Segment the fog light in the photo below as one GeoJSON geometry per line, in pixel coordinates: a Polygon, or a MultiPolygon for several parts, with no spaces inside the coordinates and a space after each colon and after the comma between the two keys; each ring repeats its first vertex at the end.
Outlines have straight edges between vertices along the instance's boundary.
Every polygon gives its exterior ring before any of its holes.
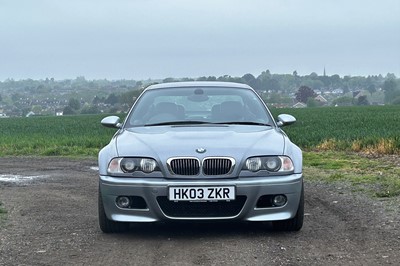
{"type": "Polygon", "coordinates": [[[124,196],[119,196],[121,197],[117,197],[116,202],[117,206],[121,208],[128,208],[130,204],[130,199],[128,197],[124,196]]]}
{"type": "Polygon", "coordinates": [[[273,201],[273,205],[276,207],[280,207],[286,204],[287,200],[286,196],[284,195],[276,195],[275,197],[274,195],[273,201]]]}

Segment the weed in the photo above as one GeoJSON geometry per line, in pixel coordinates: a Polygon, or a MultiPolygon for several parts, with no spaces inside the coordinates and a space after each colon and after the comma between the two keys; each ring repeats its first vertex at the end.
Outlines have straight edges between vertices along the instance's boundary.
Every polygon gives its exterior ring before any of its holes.
{"type": "Polygon", "coordinates": [[[304,174],[307,179],[335,183],[345,183],[351,186],[351,190],[366,193],[378,197],[393,197],[400,196],[400,166],[396,162],[388,160],[384,158],[376,159],[372,160],[354,153],[352,154],[340,152],[304,152],[304,174]]]}
{"type": "Polygon", "coordinates": [[[378,154],[400,154],[400,138],[398,132],[398,126],[400,123],[400,106],[369,106],[365,107],[334,107],[314,108],[292,109],[272,109],[271,111],[275,116],[281,113],[289,113],[296,117],[297,121],[293,126],[283,128],[294,143],[306,150],[333,151],[348,151],[378,154]]]}
{"type": "Polygon", "coordinates": [[[0,217],[2,214],[6,214],[7,212],[3,207],[3,205],[0,201],[0,217]]]}

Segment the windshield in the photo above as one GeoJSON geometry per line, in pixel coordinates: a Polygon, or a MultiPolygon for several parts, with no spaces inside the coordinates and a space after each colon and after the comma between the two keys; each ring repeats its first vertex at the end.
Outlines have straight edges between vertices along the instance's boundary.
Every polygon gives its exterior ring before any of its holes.
{"type": "Polygon", "coordinates": [[[150,90],[146,91],[138,100],[134,106],[126,122],[125,127],[149,126],[181,124],[234,124],[234,123],[266,125],[273,124],[272,120],[264,105],[254,91],[247,89],[223,87],[192,87],[180,88],[163,88],[150,90]]]}

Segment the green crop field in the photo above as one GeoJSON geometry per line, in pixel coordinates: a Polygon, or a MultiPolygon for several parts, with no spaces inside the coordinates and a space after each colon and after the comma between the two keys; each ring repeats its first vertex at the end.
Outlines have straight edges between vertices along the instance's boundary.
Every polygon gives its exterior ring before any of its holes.
{"type": "Polygon", "coordinates": [[[272,112],[275,117],[281,113],[286,113],[294,115],[297,120],[296,124],[283,128],[294,143],[298,144],[302,148],[306,150],[325,150],[362,152],[381,154],[400,154],[400,106],[366,106],[364,107],[340,107],[318,108],[288,109],[273,109],[272,112]]]}
{"type": "Polygon", "coordinates": [[[97,115],[89,115],[85,116],[42,117],[18,118],[8,118],[0,119],[0,155],[42,155],[49,156],[53,155],[62,156],[95,156],[102,146],[106,145],[115,131],[101,126],[100,121],[103,116],[97,115]]]}
{"type": "MultiPolygon", "coordinates": [[[[400,154],[400,106],[369,106],[365,107],[340,107],[289,109],[272,109],[274,116],[283,113],[293,114],[297,119],[297,123],[284,128],[291,140],[305,150],[322,150],[368,152],[382,154],[400,154]]],[[[100,121],[105,115],[85,116],[41,117],[19,118],[8,118],[0,119],[0,156],[11,155],[80,156],[95,156],[101,147],[107,144],[115,131],[101,126],[100,121]]]]}

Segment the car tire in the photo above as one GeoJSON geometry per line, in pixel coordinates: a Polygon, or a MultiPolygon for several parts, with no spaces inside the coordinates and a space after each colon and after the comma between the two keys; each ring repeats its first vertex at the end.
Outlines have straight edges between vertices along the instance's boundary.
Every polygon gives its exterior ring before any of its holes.
{"type": "Polygon", "coordinates": [[[302,184],[301,194],[298,209],[294,218],[288,219],[289,220],[273,221],[272,224],[274,229],[280,231],[298,231],[302,228],[303,224],[304,216],[304,187],[302,184]]]}
{"type": "Polygon", "coordinates": [[[99,225],[102,232],[107,233],[120,233],[128,230],[129,226],[129,223],[121,222],[116,222],[108,219],[104,210],[104,207],[101,193],[99,188],[98,197],[98,211],[99,225]]]}

